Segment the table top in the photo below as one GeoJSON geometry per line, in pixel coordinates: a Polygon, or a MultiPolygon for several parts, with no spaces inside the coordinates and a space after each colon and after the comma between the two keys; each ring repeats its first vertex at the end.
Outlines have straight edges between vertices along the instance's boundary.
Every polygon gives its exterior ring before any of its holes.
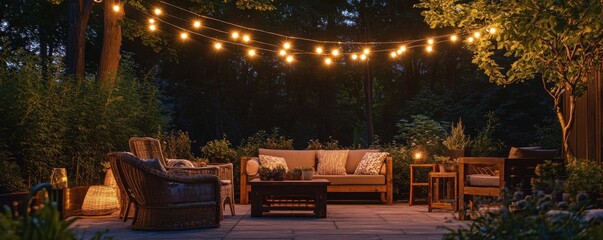
{"type": "Polygon", "coordinates": [[[251,185],[272,185],[270,186],[285,185],[289,186],[293,185],[297,186],[314,185],[329,185],[331,181],[324,179],[302,180],[282,180],[280,181],[270,180],[252,179],[250,182],[251,185]]]}

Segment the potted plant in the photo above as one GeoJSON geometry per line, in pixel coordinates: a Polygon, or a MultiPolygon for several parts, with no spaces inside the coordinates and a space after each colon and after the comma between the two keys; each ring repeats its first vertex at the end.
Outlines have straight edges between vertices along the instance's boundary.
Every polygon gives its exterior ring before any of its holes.
{"type": "Polygon", "coordinates": [[[456,172],[458,167],[457,163],[456,165],[456,160],[450,157],[446,156],[436,156],[438,155],[434,156],[435,160],[438,164],[439,170],[441,172],[456,172]]]}
{"type": "Polygon", "coordinates": [[[263,180],[273,180],[280,181],[284,179],[286,174],[286,169],[280,166],[277,166],[271,169],[271,168],[260,166],[258,173],[260,175],[260,179],[263,180]]]}
{"type": "Polygon", "coordinates": [[[302,167],[302,180],[312,180],[314,172],[314,168],[310,166],[304,166],[306,167],[302,167]]]}
{"type": "Polygon", "coordinates": [[[294,180],[301,180],[302,178],[302,168],[300,167],[296,167],[287,173],[287,179],[294,180]]]}
{"type": "Polygon", "coordinates": [[[455,159],[462,156],[463,158],[466,146],[470,143],[470,137],[464,134],[464,127],[460,118],[456,125],[452,124],[451,127],[451,132],[446,138],[443,142],[443,145],[446,146],[449,151],[449,154],[451,158],[455,159]]]}

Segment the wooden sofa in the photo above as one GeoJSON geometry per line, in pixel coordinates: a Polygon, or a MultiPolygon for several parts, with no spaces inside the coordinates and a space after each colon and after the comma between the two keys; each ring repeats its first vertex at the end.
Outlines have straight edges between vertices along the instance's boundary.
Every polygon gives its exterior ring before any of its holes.
{"type": "MultiPolygon", "coordinates": [[[[381,201],[388,204],[393,204],[393,182],[392,184],[393,171],[392,158],[388,156],[385,160],[381,170],[380,175],[354,175],[354,170],[366,152],[376,152],[379,150],[373,149],[361,149],[359,150],[350,150],[346,163],[346,175],[314,175],[313,179],[326,179],[331,182],[327,189],[328,192],[377,192],[381,193],[381,201]]],[[[281,157],[285,158],[289,169],[304,166],[312,166],[316,169],[317,165],[316,150],[285,150],[259,149],[259,154],[281,157]]],[[[240,186],[240,204],[249,204],[249,195],[251,188],[249,181],[255,178],[260,178],[257,174],[257,157],[241,157],[240,186]]]]}
{"type": "MultiPolygon", "coordinates": [[[[531,180],[535,175],[535,169],[537,165],[549,160],[562,163],[564,159],[554,159],[554,151],[534,148],[512,148],[508,158],[496,157],[462,157],[458,158],[459,170],[459,209],[464,209],[467,200],[470,208],[473,204],[473,196],[480,196],[499,197],[506,187],[511,193],[518,190],[522,191],[526,194],[530,194],[532,189],[531,180]]],[[[461,219],[467,218],[462,211],[458,214],[461,219]]]]}

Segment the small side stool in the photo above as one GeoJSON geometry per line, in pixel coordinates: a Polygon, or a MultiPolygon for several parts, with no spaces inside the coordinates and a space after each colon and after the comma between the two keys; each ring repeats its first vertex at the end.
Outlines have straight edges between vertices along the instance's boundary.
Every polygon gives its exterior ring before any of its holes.
{"type": "Polygon", "coordinates": [[[414,193],[415,188],[418,187],[428,186],[428,182],[417,182],[415,179],[415,168],[431,168],[431,171],[434,172],[436,171],[436,164],[410,164],[410,191],[409,202],[409,206],[413,205],[416,199],[416,195],[414,193]]]}
{"type": "Polygon", "coordinates": [[[446,209],[450,210],[457,211],[458,201],[457,195],[458,191],[457,174],[456,172],[429,172],[429,181],[428,204],[428,211],[431,212],[434,208],[441,209],[446,209]]]}

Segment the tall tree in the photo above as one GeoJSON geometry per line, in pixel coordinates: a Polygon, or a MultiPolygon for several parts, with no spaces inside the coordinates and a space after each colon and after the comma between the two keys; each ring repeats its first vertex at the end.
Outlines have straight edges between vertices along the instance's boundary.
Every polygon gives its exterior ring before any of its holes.
{"type": "Polygon", "coordinates": [[[85,58],[86,32],[90,16],[94,2],[93,0],[68,0],[68,20],[66,52],[66,57],[67,73],[72,75],[77,79],[83,78],[85,73],[85,58]]]}
{"type": "Polygon", "coordinates": [[[540,79],[545,89],[553,100],[555,110],[562,132],[562,141],[564,153],[567,161],[574,161],[574,156],[569,147],[568,138],[574,122],[576,100],[587,86],[589,81],[589,75],[600,62],[603,55],[603,22],[600,18],[603,14],[603,2],[599,0],[576,1],[532,0],[499,1],[495,0],[476,0],[470,1],[448,0],[422,0],[416,7],[428,9],[423,12],[425,19],[433,28],[450,26],[460,28],[472,36],[472,42],[467,41],[468,48],[474,52],[473,62],[479,66],[492,81],[498,84],[508,84],[527,80],[540,79]],[[501,65],[500,60],[502,54],[512,61],[510,65],[501,65]],[[564,95],[567,102],[568,109],[563,109],[564,95]]]}
{"type": "Polygon", "coordinates": [[[117,75],[118,65],[121,57],[120,50],[122,39],[122,32],[120,22],[124,16],[123,5],[116,0],[105,0],[104,13],[104,21],[103,42],[98,73],[98,80],[102,87],[106,89],[109,89],[114,86],[117,75]]]}

